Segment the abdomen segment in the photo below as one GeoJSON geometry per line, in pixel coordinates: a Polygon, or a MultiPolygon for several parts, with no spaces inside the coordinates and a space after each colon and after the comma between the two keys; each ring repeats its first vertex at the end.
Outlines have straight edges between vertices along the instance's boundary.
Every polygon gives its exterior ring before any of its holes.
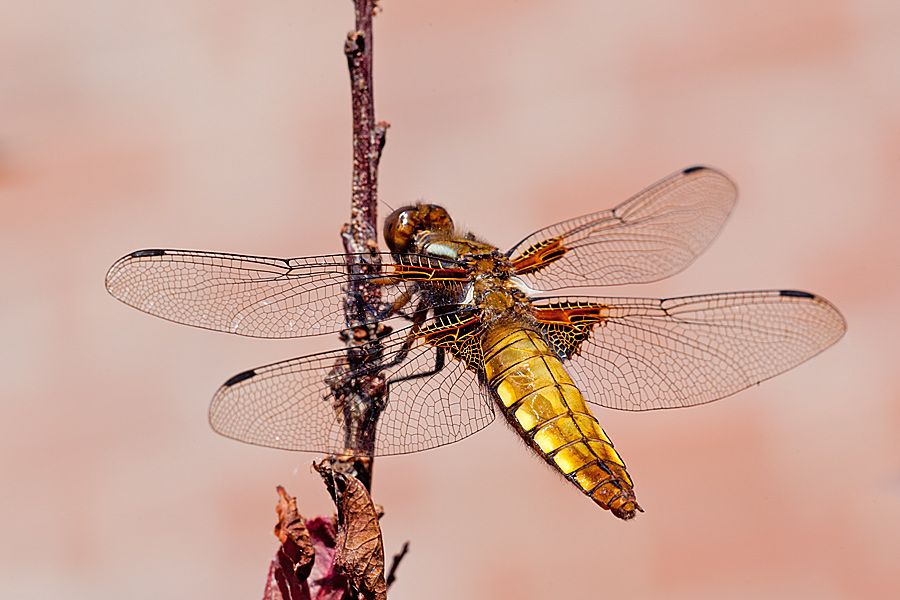
{"type": "Polygon", "coordinates": [[[582,395],[557,358],[538,332],[517,326],[492,328],[483,335],[482,344],[484,353],[486,381],[508,420],[536,452],[599,505],[623,519],[631,519],[640,508],[634,496],[632,482],[624,463],[596,419],[588,409],[582,395]]]}

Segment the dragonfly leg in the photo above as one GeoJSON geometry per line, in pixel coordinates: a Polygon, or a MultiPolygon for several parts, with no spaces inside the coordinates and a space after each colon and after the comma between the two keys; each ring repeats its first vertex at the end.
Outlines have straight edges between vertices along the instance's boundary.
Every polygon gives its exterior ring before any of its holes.
{"type": "Polygon", "coordinates": [[[379,321],[386,320],[397,315],[406,316],[400,311],[412,300],[412,295],[410,291],[406,290],[395,300],[391,303],[385,306],[382,311],[378,314],[377,318],[379,321]]]}
{"type": "MultiPolygon", "coordinates": [[[[423,310],[419,310],[416,314],[413,327],[401,347],[394,356],[385,362],[376,362],[375,364],[364,366],[355,370],[355,375],[359,376],[378,371],[384,370],[401,364],[407,357],[411,349],[417,338],[417,335],[427,315],[427,311],[423,310]]],[[[444,360],[443,355],[437,359],[440,366],[427,374],[434,374],[443,367],[444,360]]],[[[444,349],[439,349],[442,353],[444,349]]],[[[398,380],[406,379],[402,378],[398,380]]]]}
{"type": "MultiPolygon", "coordinates": [[[[446,354],[444,348],[436,347],[435,363],[434,367],[430,370],[412,374],[392,379],[387,382],[388,385],[401,382],[430,376],[436,374],[444,367],[446,360],[446,354]]],[[[404,358],[399,358],[398,363],[402,361],[404,358]]]]}

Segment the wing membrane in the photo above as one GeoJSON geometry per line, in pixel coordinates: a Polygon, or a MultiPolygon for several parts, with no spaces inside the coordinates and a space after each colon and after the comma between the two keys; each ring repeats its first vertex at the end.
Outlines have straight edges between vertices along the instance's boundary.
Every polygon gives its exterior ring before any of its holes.
{"type": "MultiPolygon", "coordinates": [[[[219,434],[252,444],[290,450],[341,453],[344,449],[343,423],[333,408],[334,399],[325,380],[337,362],[346,356],[342,349],[293,359],[258,368],[235,376],[217,391],[210,406],[210,424],[219,434]]],[[[387,405],[378,423],[375,447],[375,456],[415,452],[457,441],[485,427],[494,419],[492,402],[479,385],[475,374],[465,369],[464,363],[448,357],[448,364],[434,375],[389,384],[387,405]]],[[[386,372],[390,379],[399,379],[434,369],[436,349],[418,341],[404,362],[386,372]]],[[[399,350],[406,338],[406,331],[397,331],[386,338],[385,347],[389,355],[399,350]]]]}
{"type": "MultiPolygon", "coordinates": [[[[346,254],[287,259],[261,257],[209,252],[172,250],[142,250],[123,257],[112,266],[106,277],[106,287],[114,297],[142,311],[171,321],[203,328],[254,337],[273,338],[288,338],[332,333],[344,327],[342,286],[347,283],[348,271],[346,254]]],[[[408,255],[404,276],[422,279],[435,272],[445,277],[454,275],[451,261],[408,255]]],[[[407,292],[414,296],[416,288],[396,279],[391,280],[383,275],[370,276],[403,284],[383,286],[383,301],[388,305],[407,292]]],[[[393,273],[390,254],[381,254],[385,274],[393,273]]]]}
{"type": "Polygon", "coordinates": [[[521,266],[528,284],[543,291],[568,287],[601,286],[650,282],[670,276],[686,268],[715,238],[735,203],[737,195],[736,185],[723,173],[707,167],[691,167],[665,178],[615,208],[552,225],[529,236],[508,252],[513,261],[521,266]],[[547,260],[540,260],[545,252],[547,260]]]}
{"type": "Polygon", "coordinates": [[[691,406],[720,399],[786,371],[820,353],[841,338],[847,325],[839,312],[823,298],[804,292],[777,290],[769,291],[726,293],[661,300],[631,298],[560,298],[555,300],[602,307],[605,319],[566,364],[578,377],[587,399],[605,407],[633,411],[691,406]]]}

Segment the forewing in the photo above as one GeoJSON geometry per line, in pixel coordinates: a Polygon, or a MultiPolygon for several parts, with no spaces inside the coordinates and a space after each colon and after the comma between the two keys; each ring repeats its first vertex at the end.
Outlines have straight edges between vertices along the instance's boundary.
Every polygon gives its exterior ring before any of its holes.
{"type": "Polygon", "coordinates": [[[736,201],[736,185],[723,173],[709,167],[691,167],[665,178],[615,208],[552,225],[529,236],[508,252],[513,264],[530,286],[540,290],[549,290],[572,287],[617,285],[650,282],[670,276],[686,268],[716,237],[736,201]]]}
{"type": "MultiPolygon", "coordinates": [[[[225,436],[252,444],[289,450],[340,453],[345,448],[343,422],[334,409],[334,398],[326,381],[334,366],[346,356],[342,349],[293,359],[258,368],[235,376],[217,391],[210,406],[210,422],[214,430],[225,436]]],[[[466,370],[462,362],[448,357],[445,367],[431,376],[402,380],[411,375],[431,371],[435,365],[436,349],[418,341],[403,363],[386,371],[388,379],[402,379],[389,385],[387,405],[378,423],[375,447],[375,456],[415,452],[457,441],[483,428],[493,420],[494,414],[490,398],[479,385],[475,374],[466,370]]],[[[405,330],[389,335],[385,343],[387,355],[398,352],[406,337],[405,330]]]]}
{"type": "Polygon", "coordinates": [[[836,308],[823,298],[804,292],[777,290],[718,294],[668,299],[562,298],[555,300],[603,307],[604,321],[594,327],[591,334],[566,364],[576,375],[587,399],[605,407],[634,411],[691,406],[723,398],[788,370],[820,353],[842,337],[847,324],[836,308]]]}
{"type": "MultiPolygon", "coordinates": [[[[164,250],[142,250],[123,257],[112,266],[106,277],[106,287],[114,297],[142,311],[172,321],[198,327],[253,337],[288,338],[331,333],[344,328],[343,289],[348,279],[347,255],[332,255],[285,259],[196,251],[164,250]]],[[[400,266],[392,265],[390,254],[380,254],[384,267],[382,273],[369,276],[386,284],[382,289],[382,302],[389,306],[405,293],[416,296],[417,285],[392,276],[400,266]]],[[[424,280],[438,272],[445,277],[460,277],[459,270],[451,272],[449,261],[409,255],[401,275],[411,280],[424,280]]]]}

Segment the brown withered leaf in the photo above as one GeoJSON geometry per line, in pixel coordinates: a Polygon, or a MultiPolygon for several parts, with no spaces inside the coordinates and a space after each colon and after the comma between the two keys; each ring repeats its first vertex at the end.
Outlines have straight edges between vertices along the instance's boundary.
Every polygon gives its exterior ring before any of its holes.
{"type": "Polygon", "coordinates": [[[335,562],[337,532],[333,519],[319,516],[305,521],[297,510],[296,499],[290,496],[279,485],[278,490],[280,501],[276,508],[278,519],[274,533],[282,543],[276,556],[271,563],[263,600],[342,600],[350,597],[348,580],[335,562]]]}
{"type": "Polygon", "coordinates": [[[305,581],[298,580],[290,572],[283,569],[278,557],[271,561],[264,592],[263,600],[312,600],[305,581]]]}
{"type": "Polygon", "coordinates": [[[274,532],[282,543],[276,556],[271,563],[264,594],[264,600],[312,600],[307,580],[313,566],[315,554],[304,520],[298,511],[295,498],[288,495],[282,486],[278,486],[279,502],[276,508],[278,519],[274,532]]]}
{"type": "Polygon", "coordinates": [[[323,461],[316,468],[333,491],[338,509],[338,527],[336,546],[335,562],[359,592],[361,598],[368,600],[386,600],[386,586],[384,572],[384,552],[377,510],[366,489],[360,481],[351,475],[335,471],[323,461]]]}
{"type": "Polygon", "coordinates": [[[279,538],[288,557],[293,562],[293,569],[298,576],[305,579],[309,574],[314,558],[314,551],[310,541],[310,537],[304,520],[297,508],[296,498],[288,495],[285,489],[278,485],[276,489],[279,495],[279,502],[276,508],[278,519],[273,533],[279,538]]]}

